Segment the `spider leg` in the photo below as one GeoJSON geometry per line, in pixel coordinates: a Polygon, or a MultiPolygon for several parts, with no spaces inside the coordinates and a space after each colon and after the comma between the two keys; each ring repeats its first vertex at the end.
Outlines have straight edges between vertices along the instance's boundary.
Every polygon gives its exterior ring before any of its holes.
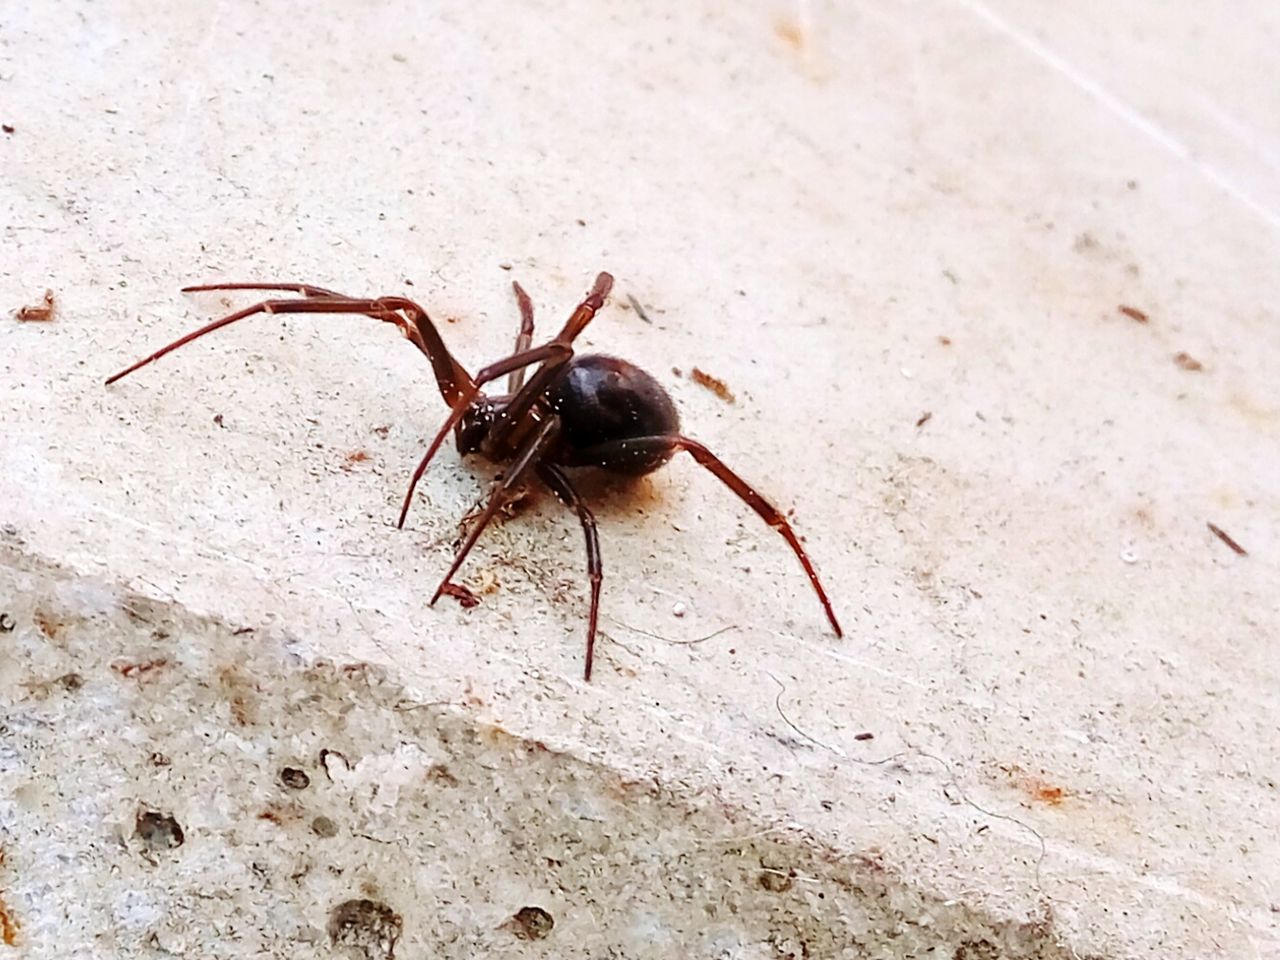
{"type": "Polygon", "coordinates": [[[602,566],[595,518],[567,477],[558,467],[548,461],[541,461],[536,468],[541,479],[564,504],[577,512],[585,536],[588,574],[590,585],[590,607],[584,675],[586,682],[591,680],[602,578],[602,566]]]}
{"type": "MultiPolygon", "coordinates": [[[[531,347],[534,330],[534,319],[532,302],[528,295],[519,283],[513,282],[512,286],[518,303],[521,315],[521,324],[519,333],[516,339],[513,354],[519,354],[526,351],[531,347]]],[[[508,393],[513,395],[519,392],[524,382],[525,368],[511,372],[508,379],[508,393]]]]}
{"type": "Polygon", "coordinates": [[[842,638],[843,632],[820,580],[801,543],[783,514],[705,447],[696,441],[682,436],[650,436],[606,443],[578,452],[576,462],[583,465],[617,462],[629,455],[641,457],[657,452],[684,450],[721,481],[785,539],[800,562],[821,604],[836,635],[842,638]]]}
{"type": "Polygon", "coordinates": [[[447,435],[452,430],[479,395],[481,386],[510,372],[542,361],[558,359],[559,363],[553,364],[557,368],[562,365],[572,353],[571,347],[553,342],[496,362],[480,370],[468,388],[454,401],[450,414],[428,447],[412,475],[410,484],[403,502],[397,526],[403,528],[416,486],[447,435]]]}
{"type": "Polygon", "coordinates": [[[528,382],[508,402],[503,410],[503,416],[492,428],[489,441],[496,446],[500,445],[515,427],[521,423],[533,405],[560,372],[562,367],[572,356],[571,344],[602,307],[612,287],[614,277],[603,271],[597,277],[590,291],[574,311],[565,326],[550,343],[557,343],[570,348],[560,363],[548,362],[532,374],[528,382]]]}
{"type": "Polygon", "coordinates": [[[340,299],[353,299],[346,295],[313,285],[301,283],[245,283],[238,282],[210,284],[192,285],[181,288],[182,293],[221,291],[238,291],[243,290],[293,292],[305,297],[326,297],[340,299]]]}
{"type": "Polygon", "coordinates": [[[434,605],[481,535],[505,501],[507,494],[520,483],[531,467],[535,465],[551,444],[557,439],[559,431],[559,420],[553,417],[543,423],[539,430],[530,438],[502,477],[494,483],[487,505],[456,554],[450,567],[431,598],[428,605],[434,605]]]}
{"type": "Polygon", "coordinates": [[[307,299],[295,300],[278,299],[262,301],[194,330],[106,380],[109,385],[190,342],[242,319],[261,313],[274,314],[304,313],[309,314],[362,314],[381,321],[393,323],[431,362],[438,386],[446,402],[452,404],[472,386],[471,378],[449,352],[424,309],[413,301],[400,297],[388,297],[376,299],[347,299],[320,288],[299,284],[263,285],[259,284],[231,285],[222,284],[185,288],[191,290],[237,289],[279,289],[304,293],[307,299]]]}

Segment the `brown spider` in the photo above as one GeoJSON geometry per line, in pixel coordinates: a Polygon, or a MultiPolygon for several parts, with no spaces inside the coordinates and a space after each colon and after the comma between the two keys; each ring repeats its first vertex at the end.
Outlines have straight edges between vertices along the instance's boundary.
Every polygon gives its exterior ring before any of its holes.
{"type": "Polygon", "coordinates": [[[574,355],[572,343],[602,307],[612,287],[613,276],[602,272],[559,334],[543,345],[531,347],[534,327],[532,301],[518,283],[513,284],[522,319],[513,354],[486,367],[473,378],[451,355],[424,309],[406,298],[357,299],[307,284],[224,283],[184,287],[184,292],[246,290],[295,292],[304,298],[262,301],[191,332],[106,380],[108,385],[205,334],[257,313],[358,314],[394,324],[427,357],[450,413],[415,470],[397,522],[403,527],[416,485],[451,429],[461,454],[478,453],[493,462],[508,465],[430,602],[435,604],[504,500],[533,471],[562,502],[577,512],[585,537],[591,595],[584,676],[590,681],[598,617],[602,570],[595,520],[562,467],[596,467],[617,474],[639,476],[655,471],[682,449],[715,475],[787,541],[802,565],[837,636],[843,633],[815,570],[785,517],[700,443],[679,434],[679,417],[671,398],[652,376],[627,361],[603,355],[574,355]],[[507,394],[487,397],[479,388],[507,374],[507,394]],[[538,366],[525,381],[526,367],[538,366]]]}

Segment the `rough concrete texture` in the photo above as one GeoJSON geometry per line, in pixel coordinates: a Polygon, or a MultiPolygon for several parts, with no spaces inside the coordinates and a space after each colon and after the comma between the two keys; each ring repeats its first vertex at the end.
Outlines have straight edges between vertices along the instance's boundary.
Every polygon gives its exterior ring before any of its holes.
{"type": "Polygon", "coordinates": [[[4,209],[0,304],[13,309],[55,292],[52,320],[0,321],[0,504],[6,531],[3,655],[3,931],[23,956],[271,956],[504,953],[555,956],[1275,956],[1280,953],[1280,658],[1277,654],[1280,229],[1280,104],[1267,76],[1280,26],[1262,5],[1040,5],[1012,0],[669,8],[599,5],[223,4],[174,8],[111,0],[0,7],[0,209],[4,209]],[[104,376],[239,300],[180,297],[181,284],[218,279],[307,280],[362,295],[404,293],[422,300],[471,369],[511,348],[513,277],[531,289],[544,330],[558,324],[600,268],[618,276],[617,293],[581,343],[633,359],[668,383],[691,431],[795,515],[847,627],[837,642],[782,543],[690,461],[635,486],[595,486],[605,561],[604,633],[593,684],[580,682],[586,587],[577,525],[545,497],[488,535],[463,577],[484,602],[426,607],[465,512],[493,472],[446,453],[426,478],[406,532],[393,525],[407,475],[443,412],[424,363],[387,326],[351,319],[255,318],[105,390],[104,376]],[[725,381],[732,403],[688,377],[695,366],[725,381]]]}
{"type": "Polygon", "coordinates": [[[1050,922],[996,923],[959,901],[929,896],[897,876],[879,852],[842,855],[787,825],[764,830],[710,790],[689,796],[556,751],[443,705],[413,702],[376,667],[304,659],[288,636],[230,628],[82,578],[67,577],[6,552],[2,586],[18,602],[5,660],[26,678],[6,717],[5,781],[20,784],[6,799],[0,822],[15,856],[6,862],[6,913],[38,956],[330,957],[334,942],[360,957],[477,956],[618,957],[886,957],[957,949],[964,956],[1070,956],[1052,943],[1050,922]]]}

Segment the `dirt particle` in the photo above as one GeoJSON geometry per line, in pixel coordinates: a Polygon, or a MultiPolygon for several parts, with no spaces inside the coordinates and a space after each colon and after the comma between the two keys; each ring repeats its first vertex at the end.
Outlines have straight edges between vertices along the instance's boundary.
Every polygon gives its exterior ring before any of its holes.
{"type": "Polygon", "coordinates": [[[294,767],[284,767],[280,772],[280,780],[283,785],[289,789],[298,790],[306,789],[310,784],[310,779],[308,775],[304,770],[294,767]]]}
{"type": "Polygon", "coordinates": [[[224,422],[224,418],[223,414],[219,413],[213,417],[213,422],[220,427],[225,427],[224,422]]]}
{"type": "Polygon", "coordinates": [[[330,940],[336,946],[347,948],[349,955],[367,960],[392,960],[397,942],[403,930],[403,919],[384,903],[367,899],[352,899],[339,904],[330,911],[328,929],[330,940]]]}
{"type": "Polygon", "coordinates": [[[136,814],[135,833],[151,851],[175,849],[184,843],[184,833],[180,825],[172,816],[149,810],[141,810],[136,814]]]}
{"type": "Polygon", "coordinates": [[[943,335],[939,335],[937,338],[939,344],[945,347],[951,346],[953,341],[949,336],[943,335]]]}
{"type": "Polygon", "coordinates": [[[915,425],[918,428],[922,427],[931,419],[933,415],[931,411],[926,411],[916,420],[915,425]]]}
{"type": "Polygon", "coordinates": [[[955,960],[999,960],[1005,954],[989,940],[982,940],[973,940],[962,943],[956,948],[955,960]]]}
{"type": "Polygon", "coordinates": [[[446,765],[437,763],[428,769],[427,774],[427,779],[453,787],[458,786],[460,782],[456,776],[452,773],[446,765]]]}
{"type": "Polygon", "coordinates": [[[372,428],[372,432],[381,438],[385,438],[388,436],[390,429],[390,425],[380,425],[372,428]]]}
{"type": "Polygon", "coordinates": [[[10,124],[0,124],[0,128],[5,134],[12,135],[16,132],[16,127],[10,124]]]}
{"type": "Polygon", "coordinates": [[[147,761],[153,766],[158,767],[166,767],[171,765],[172,761],[167,755],[157,751],[150,754],[147,761]]]}
{"type": "Polygon", "coordinates": [[[480,600],[470,589],[463,585],[450,582],[441,585],[441,592],[445,595],[456,599],[464,609],[470,609],[479,605],[480,600]]]}
{"type": "Polygon", "coordinates": [[[654,323],[647,314],[642,305],[632,294],[628,293],[627,298],[631,306],[642,321],[651,324],[654,323]]]}
{"type": "Polygon", "coordinates": [[[691,371],[690,378],[696,383],[712,392],[721,400],[729,404],[734,404],[737,400],[724,381],[705,372],[695,366],[691,371]]]}
{"type": "Polygon", "coordinates": [[[1240,556],[1247,556],[1249,552],[1233,538],[1222,529],[1212,522],[1206,522],[1208,529],[1236,554],[1240,556]]]}
{"type": "Polygon", "coordinates": [[[111,663],[111,669],[122,677],[128,678],[139,677],[168,665],[169,661],[164,656],[137,662],[118,661],[111,663]]]}
{"type": "Polygon", "coordinates": [[[864,742],[874,739],[874,734],[870,732],[862,732],[857,734],[852,738],[856,741],[864,742]]]}
{"type": "Polygon", "coordinates": [[[338,828],[335,822],[329,818],[324,816],[317,816],[312,820],[311,827],[313,833],[322,838],[331,838],[337,836],[338,832],[338,828]]]}
{"type": "Polygon", "coordinates": [[[27,305],[19,307],[15,314],[16,320],[28,322],[45,322],[53,320],[55,299],[52,289],[46,289],[41,302],[35,305],[27,305]]]}
{"type": "Polygon", "coordinates": [[[1173,360],[1180,368],[1187,371],[1196,372],[1202,371],[1204,367],[1202,363],[1183,350],[1174,355],[1173,360]]]}
{"type": "Polygon", "coordinates": [[[1134,307],[1123,305],[1118,306],[1119,312],[1141,324],[1148,324],[1150,320],[1148,314],[1134,307]]]}
{"type": "Polygon", "coordinates": [[[554,919],[546,910],[535,906],[525,906],[516,912],[502,927],[510,930],[517,938],[525,940],[535,940],[544,938],[550,933],[554,926],[554,919]]]}

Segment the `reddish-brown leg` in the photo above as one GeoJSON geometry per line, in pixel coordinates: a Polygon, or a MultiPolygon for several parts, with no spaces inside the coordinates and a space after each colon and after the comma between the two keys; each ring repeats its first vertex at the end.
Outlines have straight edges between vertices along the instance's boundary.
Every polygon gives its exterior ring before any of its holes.
{"type": "Polygon", "coordinates": [[[577,512],[583,531],[586,543],[587,564],[590,587],[590,604],[584,675],[585,681],[590,681],[592,672],[602,579],[602,566],[595,518],[567,477],[559,468],[544,460],[536,466],[540,477],[564,504],[577,512]]]}
{"type": "Polygon", "coordinates": [[[305,313],[310,314],[360,314],[397,325],[406,337],[425,354],[432,365],[442,395],[448,403],[453,403],[472,383],[464,368],[450,354],[424,309],[406,298],[387,297],[374,300],[343,298],[322,288],[301,284],[213,284],[184,288],[193,291],[256,289],[295,291],[303,294],[307,300],[268,300],[250,306],[199,328],[158,350],[108,379],[109,385],[192,341],[238,321],[260,313],[275,314],[305,313]]]}
{"type": "Polygon", "coordinates": [[[496,362],[478,372],[471,385],[453,404],[450,414],[428,447],[412,475],[410,484],[402,505],[398,526],[403,527],[417,484],[446,437],[461,419],[465,412],[480,395],[480,387],[487,383],[515,370],[543,361],[554,360],[557,366],[562,365],[572,354],[572,347],[553,342],[496,362]]]}
{"type": "MultiPolygon", "coordinates": [[[[519,333],[516,339],[512,355],[518,355],[531,348],[534,329],[533,306],[531,300],[519,283],[513,282],[512,286],[517,300],[521,316],[521,324],[519,333]]],[[[510,373],[508,381],[508,393],[514,395],[520,390],[525,378],[525,367],[510,373]]]]}
{"type": "Polygon", "coordinates": [[[481,535],[503,504],[507,495],[517,486],[555,440],[559,431],[559,420],[553,416],[545,422],[534,436],[529,439],[499,480],[495,482],[487,504],[462,545],[458,550],[448,571],[438,586],[429,603],[434,605],[481,535]]]}
{"type": "Polygon", "coordinates": [[[304,297],[325,297],[348,300],[356,298],[320,287],[303,283],[259,283],[251,282],[245,283],[238,282],[234,283],[224,283],[192,285],[181,288],[181,292],[187,293],[219,291],[232,291],[295,292],[304,297]]]}
{"type": "Polygon", "coordinates": [[[835,634],[842,638],[843,632],[827,595],[811,562],[785,516],[705,447],[692,439],[679,436],[652,436],[612,442],[577,452],[575,462],[582,465],[606,465],[610,463],[626,463],[631,456],[642,458],[655,452],[687,451],[694,459],[716,476],[786,540],[799,560],[824,609],[835,634]]]}
{"type": "MultiPolygon", "coordinates": [[[[529,410],[560,372],[559,364],[548,363],[533,373],[520,391],[514,395],[504,408],[505,415],[492,429],[489,438],[491,444],[500,447],[507,435],[523,421],[529,410]]],[[[609,273],[601,272],[597,277],[593,286],[582,302],[578,305],[562,330],[551,342],[569,346],[601,309],[612,287],[613,279],[609,273]]]]}

